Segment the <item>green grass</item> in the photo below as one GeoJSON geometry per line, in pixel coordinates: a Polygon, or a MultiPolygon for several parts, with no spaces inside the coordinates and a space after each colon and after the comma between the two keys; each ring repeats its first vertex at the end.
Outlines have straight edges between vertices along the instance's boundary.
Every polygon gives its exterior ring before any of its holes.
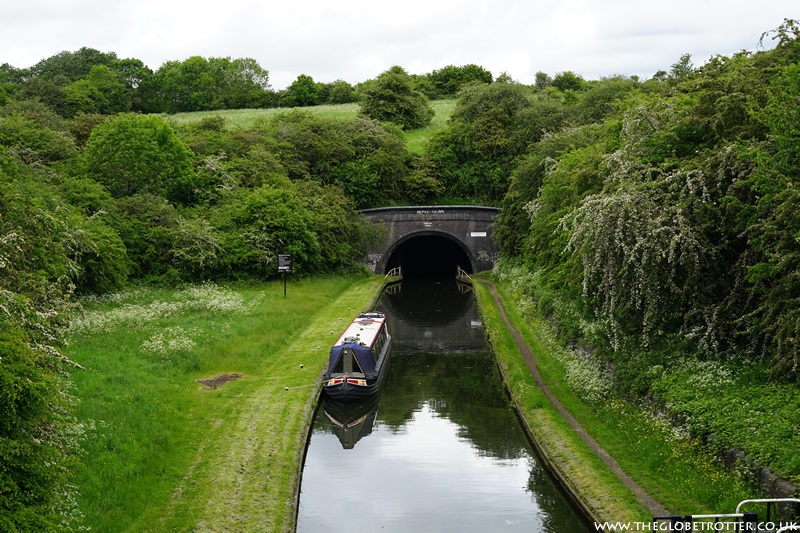
{"type": "MultiPolygon", "coordinates": [[[[671,512],[679,514],[732,512],[740,500],[758,496],[698,442],[677,434],[667,422],[656,417],[643,407],[615,398],[589,404],[581,399],[567,384],[567,369],[560,353],[564,350],[545,321],[529,314],[522,316],[515,304],[518,298],[507,283],[496,283],[499,294],[503,296],[509,318],[536,354],[539,371],[550,389],[583,427],[620,465],[628,475],[671,512]]],[[[607,468],[588,453],[585,445],[558,416],[536,385],[499,318],[486,288],[478,285],[476,290],[491,339],[501,365],[506,368],[507,381],[524,419],[545,451],[600,520],[625,521],[648,521],[648,511],[634,499],[629,491],[611,476],[607,468]]]]}
{"type": "MultiPolygon", "coordinates": [[[[205,111],[165,115],[168,119],[179,125],[184,125],[194,123],[208,117],[220,116],[226,119],[228,126],[248,128],[253,126],[257,121],[270,118],[278,114],[288,112],[293,108],[266,108],[264,109],[248,109],[205,111]]],[[[305,110],[328,118],[343,119],[351,119],[356,117],[361,107],[356,103],[325,105],[297,108],[293,109],[305,110]]]]}
{"type": "MultiPolygon", "coordinates": [[[[201,120],[208,117],[220,116],[226,119],[228,125],[233,127],[250,128],[259,120],[268,119],[278,114],[291,111],[287,108],[271,108],[267,109],[253,109],[209,111],[173,114],[166,117],[177,125],[187,125],[201,120]]],[[[413,153],[421,153],[431,135],[445,127],[455,107],[456,99],[436,100],[429,102],[436,113],[432,122],[428,127],[406,132],[405,137],[409,150],[413,153]]],[[[342,119],[354,119],[358,114],[360,107],[357,103],[334,105],[324,105],[300,108],[327,118],[342,119]]]]}
{"type": "Polygon", "coordinates": [[[456,100],[454,99],[430,101],[431,105],[435,112],[434,118],[429,126],[416,130],[409,131],[404,134],[409,151],[416,154],[421,154],[431,136],[435,133],[445,128],[455,108],[456,100]]]}
{"type": "Polygon", "coordinates": [[[281,282],[228,289],[211,285],[179,290],[139,289],[117,298],[85,303],[86,318],[76,321],[67,355],[85,368],[72,373],[77,416],[89,430],[83,445],[83,464],[74,481],[80,492],[79,504],[85,516],[85,524],[94,531],[144,531],[239,530],[284,531],[291,529],[302,452],[331,332],[340,329],[340,321],[371,305],[382,283],[381,278],[330,278],[290,281],[285,299],[281,282]],[[242,376],[214,390],[207,390],[196,381],[233,372],[242,376]]]}

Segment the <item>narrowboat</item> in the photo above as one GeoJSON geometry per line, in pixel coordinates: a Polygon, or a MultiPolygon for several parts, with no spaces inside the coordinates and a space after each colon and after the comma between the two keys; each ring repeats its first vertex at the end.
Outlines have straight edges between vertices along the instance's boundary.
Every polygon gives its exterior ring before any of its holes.
{"type": "Polygon", "coordinates": [[[381,312],[360,313],[350,324],[331,348],[328,366],[323,377],[323,389],[328,396],[337,400],[358,400],[374,395],[380,387],[385,377],[391,348],[391,337],[388,333],[385,314],[381,312]]]}

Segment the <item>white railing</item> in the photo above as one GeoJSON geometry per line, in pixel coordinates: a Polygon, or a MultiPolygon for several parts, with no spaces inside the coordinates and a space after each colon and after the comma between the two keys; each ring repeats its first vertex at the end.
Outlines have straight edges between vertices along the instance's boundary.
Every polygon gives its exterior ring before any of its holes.
{"type": "Polygon", "coordinates": [[[468,283],[472,283],[472,280],[469,274],[459,266],[457,266],[456,275],[456,279],[463,282],[468,283]]]}
{"type": "Polygon", "coordinates": [[[384,279],[391,277],[402,277],[402,270],[400,266],[392,268],[387,274],[386,274],[384,279]]]}
{"type": "Polygon", "coordinates": [[[774,503],[795,503],[800,504],[800,499],[794,498],[769,498],[767,499],[754,499],[744,500],[737,505],[736,512],[739,513],[743,505],[751,503],[765,503],[769,504],[774,503]]]}

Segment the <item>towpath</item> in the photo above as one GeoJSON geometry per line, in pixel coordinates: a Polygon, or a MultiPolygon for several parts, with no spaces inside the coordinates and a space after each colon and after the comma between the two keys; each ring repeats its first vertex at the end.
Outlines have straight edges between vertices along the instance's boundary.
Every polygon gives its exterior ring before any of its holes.
{"type": "Polygon", "coordinates": [[[509,320],[506,314],[504,301],[491,281],[481,279],[480,283],[485,284],[493,298],[504,324],[512,336],[526,364],[538,386],[559,413],[586,444],[620,480],[650,511],[655,516],[667,516],[669,512],[628,475],[624,471],[617,462],[582,426],[572,415],[552,392],[544,381],[538,370],[536,357],[520,333],[509,320]]]}

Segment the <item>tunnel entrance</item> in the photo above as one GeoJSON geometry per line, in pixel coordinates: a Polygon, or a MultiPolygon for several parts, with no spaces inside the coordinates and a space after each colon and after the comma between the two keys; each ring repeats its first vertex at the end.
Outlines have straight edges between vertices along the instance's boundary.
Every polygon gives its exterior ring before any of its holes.
{"type": "Polygon", "coordinates": [[[396,267],[401,267],[403,276],[409,278],[442,278],[455,277],[458,266],[469,274],[473,273],[472,263],[464,249],[451,239],[443,236],[431,235],[423,235],[409,238],[397,246],[392,252],[386,263],[386,272],[396,267]]]}

